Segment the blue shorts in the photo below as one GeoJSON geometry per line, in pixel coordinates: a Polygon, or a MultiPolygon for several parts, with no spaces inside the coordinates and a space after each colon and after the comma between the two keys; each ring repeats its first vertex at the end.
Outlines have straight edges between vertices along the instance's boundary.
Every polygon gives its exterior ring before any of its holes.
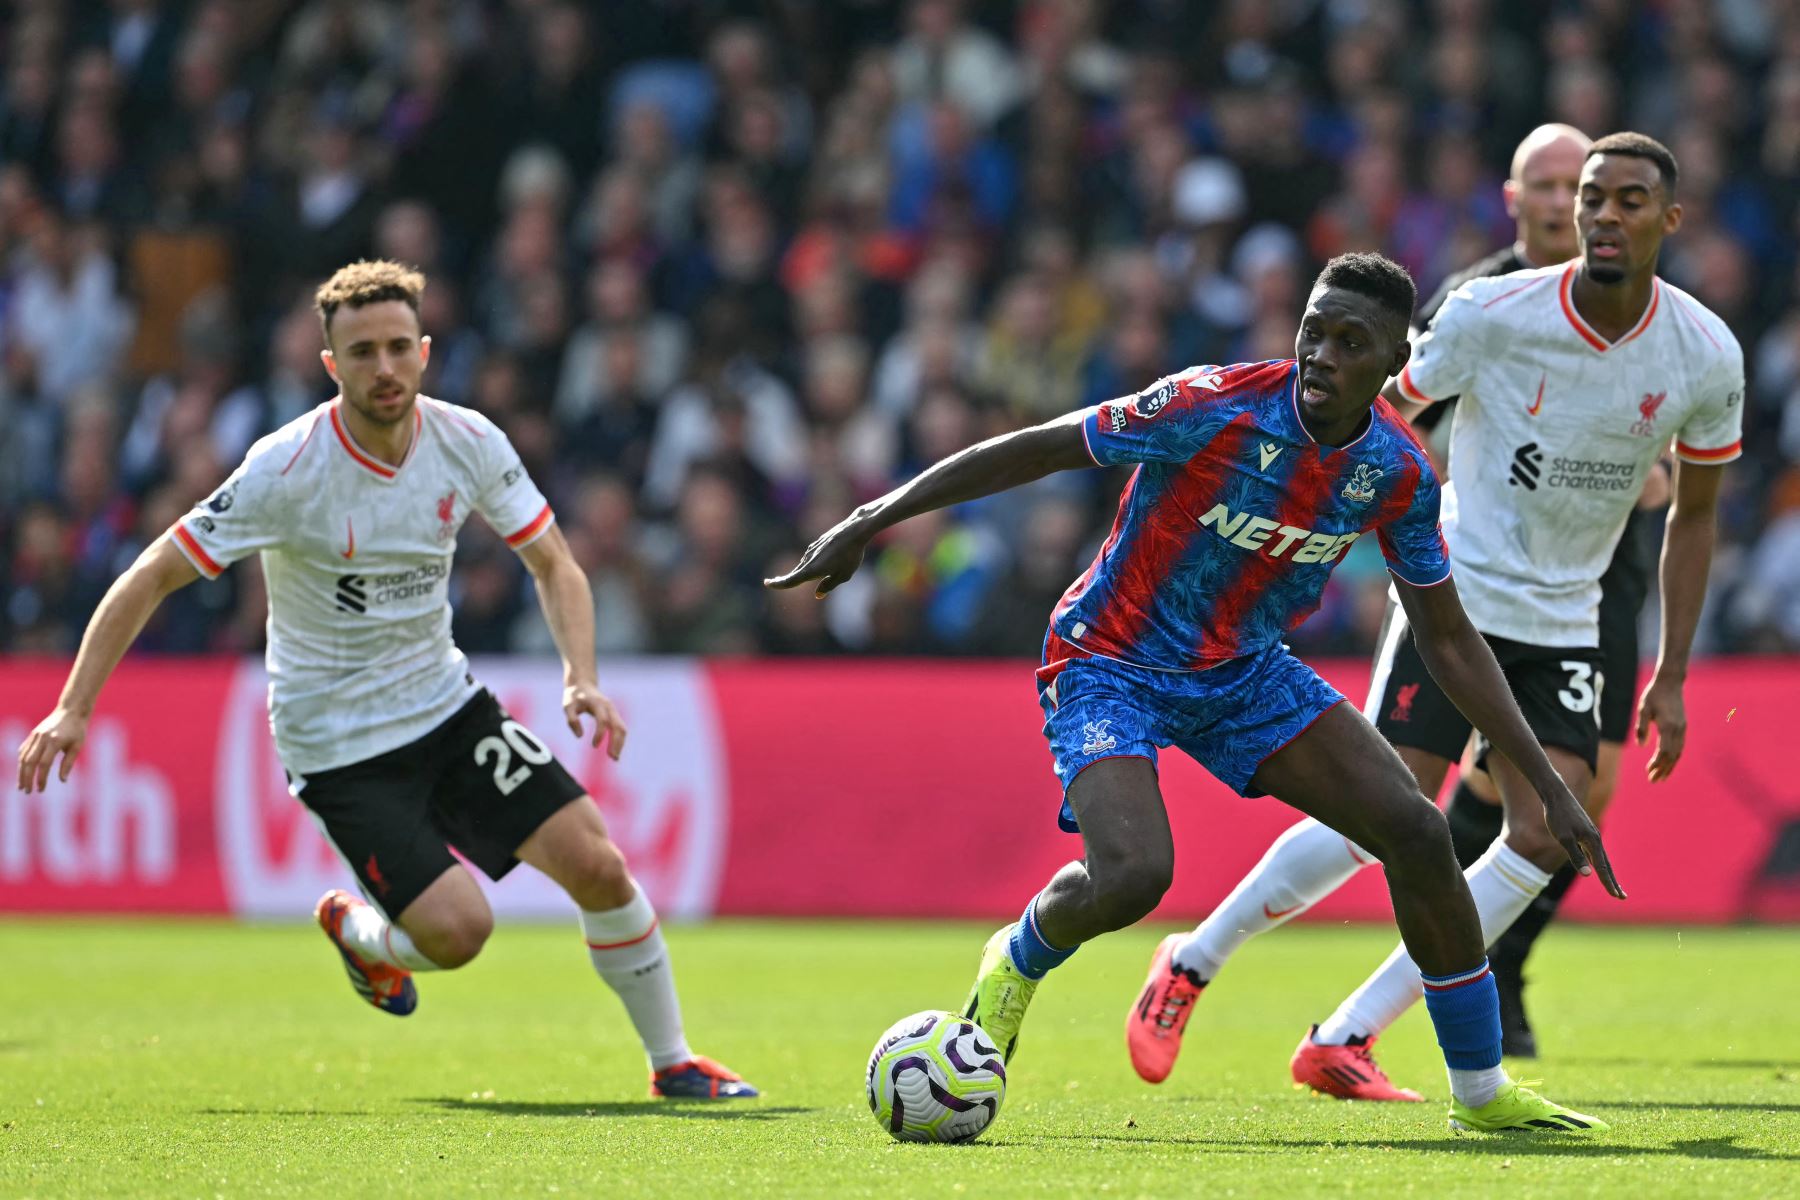
{"type": "MultiPolygon", "coordinates": [[[[1280,644],[1199,672],[1157,670],[1089,654],[1051,632],[1045,644],[1044,661],[1037,674],[1040,703],[1047,717],[1043,727],[1064,792],[1085,767],[1107,757],[1143,757],[1156,765],[1158,748],[1175,746],[1240,795],[1257,796],[1249,782],[1263,762],[1294,739],[1345,697],[1280,644]]],[[[1067,832],[1080,832],[1065,797],[1058,822],[1067,832]]]]}

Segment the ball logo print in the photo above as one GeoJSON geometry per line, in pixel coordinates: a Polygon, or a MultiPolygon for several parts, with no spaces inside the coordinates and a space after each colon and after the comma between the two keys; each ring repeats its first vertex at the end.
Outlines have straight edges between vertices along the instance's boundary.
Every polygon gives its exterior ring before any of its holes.
{"type": "Polygon", "coordinates": [[[900,1019],[877,1040],[869,1059],[865,1077],[867,1102],[877,1122],[899,1141],[955,1143],[973,1141],[992,1124],[1004,1099],[1007,1077],[1000,1053],[987,1033],[971,1022],[947,1011],[929,1010],[900,1019]]]}

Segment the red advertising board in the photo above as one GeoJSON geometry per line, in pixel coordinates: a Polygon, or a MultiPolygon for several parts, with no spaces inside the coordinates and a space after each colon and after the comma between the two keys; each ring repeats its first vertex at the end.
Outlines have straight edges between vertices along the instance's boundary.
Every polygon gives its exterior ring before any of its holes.
{"type": "MultiPolygon", "coordinates": [[[[640,877],[668,915],[748,914],[1006,917],[1080,847],[1054,824],[1058,800],[1028,666],[1020,663],[644,660],[607,665],[602,679],[634,731],[619,765],[569,736],[559,716],[560,676],[554,661],[484,660],[475,669],[517,717],[540,733],[595,797],[640,877]]],[[[302,808],[288,794],[267,730],[262,667],[254,662],[132,660],[110,682],[75,774],[43,795],[20,795],[9,774],[0,786],[0,912],[228,912],[254,916],[304,915],[319,892],[348,878],[302,808]]],[[[1784,719],[1800,688],[1800,661],[1764,660],[1705,663],[1688,683],[1689,750],[1673,780],[1653,787],[1642,780],[1647,749],[1630,746],[1606,838],[1632,900],[1620,905],[1585,883],[1571,896],[1570,911],[1588,919],[1634,921],[1800,920],[1800,785],[1790,764],[1784,719]]],[[[1160,768],[1177,844],[1177,878],[1160,915],[1187,920],[1209,910],[1297,816],[1275,800],[1237,798],[1178,753],[1165,753],[1160,768]]],[[[0,659],[0,743],[14,747],[55,700],[65,663],[0,659]]],[[[1380,870],[1369,869],[1316,908],[1311,919],[1388,919],[1380,870]]],[[[531,871],[517,871],[492,894],[505,913],[566,916],[568,903],[531,871]]],[[[1348,696],[1362,694],[1366,665],[1336,661],[1323,670],[1348,696]]]]}
{"type": "Polygon", "coordinates": [[[0,659],[0,746],[6,747],[6,774],[0,781],[0,910],[84,912],[122,911],[221,912],[226,907],[214,826],[214,777],[219,717],[237,665],[233,662],[147,660],[124,667],[108,686],[105,706],[91,721],[87,745],[67,782],[53,782],[47,792],[24,795],[16,789],[16,750],[33,726],[51,711],[62,685],[67,664],[0,659]]]}

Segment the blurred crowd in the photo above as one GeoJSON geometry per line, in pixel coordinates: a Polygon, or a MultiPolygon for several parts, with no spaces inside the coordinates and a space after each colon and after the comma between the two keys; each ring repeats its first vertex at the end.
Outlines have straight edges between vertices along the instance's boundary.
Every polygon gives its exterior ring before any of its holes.
{"type": "MultiPolygon", "coordinates": [[[[14,0],[0,39],[0,651],[68,653],[111,579],[231,469],[254,439],[330,396],[310,293],[336,267],[361,255],[395,257],[427,271],[428,393],[483,410],[506,429],[547,494],[594,588],[602,653],[1036,653],[1050,608],[1108,528],[1122,476],[1088,471],[910,522],[872,549],[868,568],[821,606],[804,593],[765,594],[758,581],[856,504],[973,441],[1127,392],[1190,364],[1285,357],[1312,273],[1335,252],[1377,247],[1412,269],[1422,290],[1513,237],[1499,188],[1516,141],[1540,120],[1653,133],[1680,156],[1686,220],[1662,271],[1725,317],[1746,348],[1746,458],[1732,467],[1703,649],[1800,651],[1800,3],[1789,0],[1116,0],[570,3],[566,0],[14,0]]],[[[527,575],[498,539],[471,523],[453,580],[456,639],[470,652],[548,650],[527,575]]],[[[142,644],[170,653],[260,648],[264,598],[254,561],[167,601],[142,644]]],[[[1373,641],[1386,583],[1378,553],[1361,543],[1295,645],[1306,652],[1360,652],[1373,641]]]]}

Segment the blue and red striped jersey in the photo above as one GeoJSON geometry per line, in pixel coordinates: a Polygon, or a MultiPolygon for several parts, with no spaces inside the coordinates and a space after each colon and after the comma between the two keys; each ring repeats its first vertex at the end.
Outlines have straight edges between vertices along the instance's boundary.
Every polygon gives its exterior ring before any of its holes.
{"type": "Polygon", "coordinates": [[[1392,405],[1378,398],[1365,432],[1341,448],[1316,443],[1299,419],[1297,363],[1284,360],[1222,367],[1198,366],[1161,380],[1140,394],[1102,403],[1084,416],[1083,431],[1090,454],[1099,465],[1139,464],[1123,494],[1111,533],[1086,572],[1067,590],[1051,618],[1056,634],[1090,652],[1164,670],[1196,670],[1267,648],[1315,611],[1330,573],[1354,540],[1375,530],[1390,571],[1410,584],[1430,586],[1449,578],[1449,556],[1439,528],[1440,486],[1423,447],[1392,405]]]}

